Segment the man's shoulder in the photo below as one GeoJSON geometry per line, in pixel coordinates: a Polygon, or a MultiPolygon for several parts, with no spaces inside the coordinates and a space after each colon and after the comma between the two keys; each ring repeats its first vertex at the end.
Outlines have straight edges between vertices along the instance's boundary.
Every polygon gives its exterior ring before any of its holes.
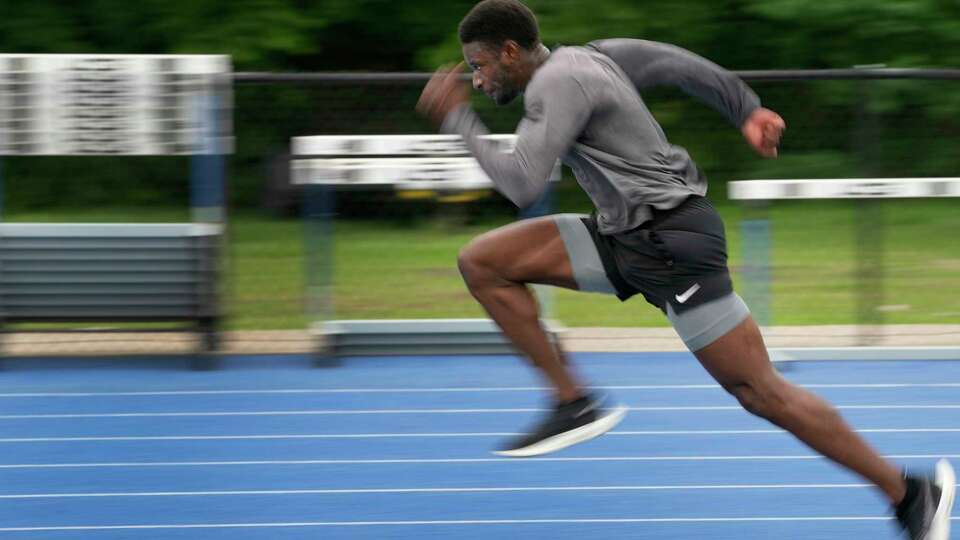
{"type": "Polygon", "coordinates": [[[605,38],[592,41],[583,46],[588,50],[607,55],[613,53],[625,51],[648,50],[667,50],[676,48],[676,46],[668,43],[641,39],[633,38],[605,38]]]}
{"type": "Polygon", "coordinates": [[[542,67],[546,68],[551,67],[555,69],[561,69],[568,70],[572,68],[577,69],[589,69],[596,60],[597,54],[596,50],[583,46],[562,46],[552,51],[549,61],[542,67]]]}
{"type": "Polygon", "coordinates": [[[563,46],[551,52],[550,58],[538,69],[531,81],[528,91],[535,92],[548,90],[555,85],[572,84],[587,85],[599,73],[597,63],[596,52],[582,46],[563,46]]]}

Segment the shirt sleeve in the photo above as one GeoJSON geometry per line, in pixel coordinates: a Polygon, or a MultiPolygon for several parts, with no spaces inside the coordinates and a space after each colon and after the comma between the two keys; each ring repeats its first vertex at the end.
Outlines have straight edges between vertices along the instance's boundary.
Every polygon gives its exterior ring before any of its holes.
{"type": "Polygon", "coordinates": [[[676,86],[709,105],[726,117],[733,124],[739,128],[760,104],[758,96],[735,74],[687,50],[668,44],[644,40],[619,38],[590,42],[587,47],[606,55],[619,65],[639,90],[660,85],[676,86]]]}
{"type": "Polygon", "coordinates": [[[441,132],[461,135],[469,149],[498,190],[521,209],[537,201],[546,187],[557,160],[566,152],[579,136],[589,119],[592,107],[580,83],[572,75],[550,74],[531,83],[524,97],[524,115],[516,131],[517,140],[513,153],[500,152],[496,143],[479,138],[489,132],[469,105],[463,105],[450,113],[441,126],[441,132]]]}

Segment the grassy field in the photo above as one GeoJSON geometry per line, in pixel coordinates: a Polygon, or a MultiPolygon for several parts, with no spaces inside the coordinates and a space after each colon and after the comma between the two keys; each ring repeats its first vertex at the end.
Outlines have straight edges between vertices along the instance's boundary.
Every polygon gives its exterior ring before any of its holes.
{"type": "MultiPolygon", "coordinates": [[[[467,226],[453,215],[413,223],[340,221],[336,224],[334,302],[338,318],[399,318],[478,317],[483,315],[460,281],[455,262],[457,251],[472,237],[503,222],[492,221],[467,226]]],[[[773,324],[850,324],[857,321],[855,211],[852,203],[840,202],[821,203],[799,202],[778,204],[769,211],[773,233],[773,324]]],[[[960,214],[951,200],[880,202],[886,225],[876,233],[885,235],[883,298],[885,323],[960,323],[960,214]]],[[[307,326],[303,221],[297,218],[276,219],[253,212],[239,212],[232,214],[229,227],[228,280],[225,286],[231,315],[230,329],[287,329],[307,326]]],[[[665,326],[665,317],[638,297],[624,304],[611,297],[554,290],[548,300],[553,316],[569,326],[665,326]]],[[[189,220],[187,212],[161,209],[99,209],[82,212],[20,213],[6,216],[7,221],[101,222],[153,222],[189,220]]],[[[731,266],[738,289],[743,289],[741,250],[741,208],[723,203],[719,208],[727,224],[731,266]]]]}

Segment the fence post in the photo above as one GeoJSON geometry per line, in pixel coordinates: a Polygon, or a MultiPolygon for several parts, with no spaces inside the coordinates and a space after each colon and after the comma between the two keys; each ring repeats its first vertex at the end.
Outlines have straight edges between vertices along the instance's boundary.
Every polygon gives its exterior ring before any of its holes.
{"type": "MultiPolygon", "coordinates": [[[[884,314],[881,310],[885,298],[884,283],[884,200],[865,198],[856,202],[854,211],[856,252],[855,275],[858,333],[858,344],[864,346],[877,344],[883,337],[884,314]]],[[[879,139],[879,117],[870,109],[876,81],[864,79],[860,81],[860,105],[858,109],[855,147],[860,154],[862,170],[865,178],[875,178],[882,174],[877,167],[879,139]]],[[[859,70],[884,68],[883,65],[854,66],[859,70]]]]}

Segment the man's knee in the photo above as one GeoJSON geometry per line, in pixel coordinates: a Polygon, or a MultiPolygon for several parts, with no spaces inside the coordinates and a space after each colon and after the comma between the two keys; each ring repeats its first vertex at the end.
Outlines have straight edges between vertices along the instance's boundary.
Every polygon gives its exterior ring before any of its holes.
{"type": "Polygon", "coordinates": [[[743,408],[754,415],[770,420],[776,420],[788,413],[790,406],[790,397],[789,386],[775,376],[766,376],[724,385],[725,389],[736,398],[743,408]]]}
{"type": "Polygon", "coordinates": [[[461,249],[458,254],[457,263],[459,271],[464,280],[469,286],[474,279],[478,272],[478,262],[475,254],[470,250],[469,246],[461,249]]]}
{"type": "Polygon", "coordinates": [[[474,240],[460,250],[457,261],[460,273],[468,287],[472,289],[479,287],[485,282],[494,274],[491,263],[488,258],[484,255],[484,251],[477,241],[474,240]]]}

